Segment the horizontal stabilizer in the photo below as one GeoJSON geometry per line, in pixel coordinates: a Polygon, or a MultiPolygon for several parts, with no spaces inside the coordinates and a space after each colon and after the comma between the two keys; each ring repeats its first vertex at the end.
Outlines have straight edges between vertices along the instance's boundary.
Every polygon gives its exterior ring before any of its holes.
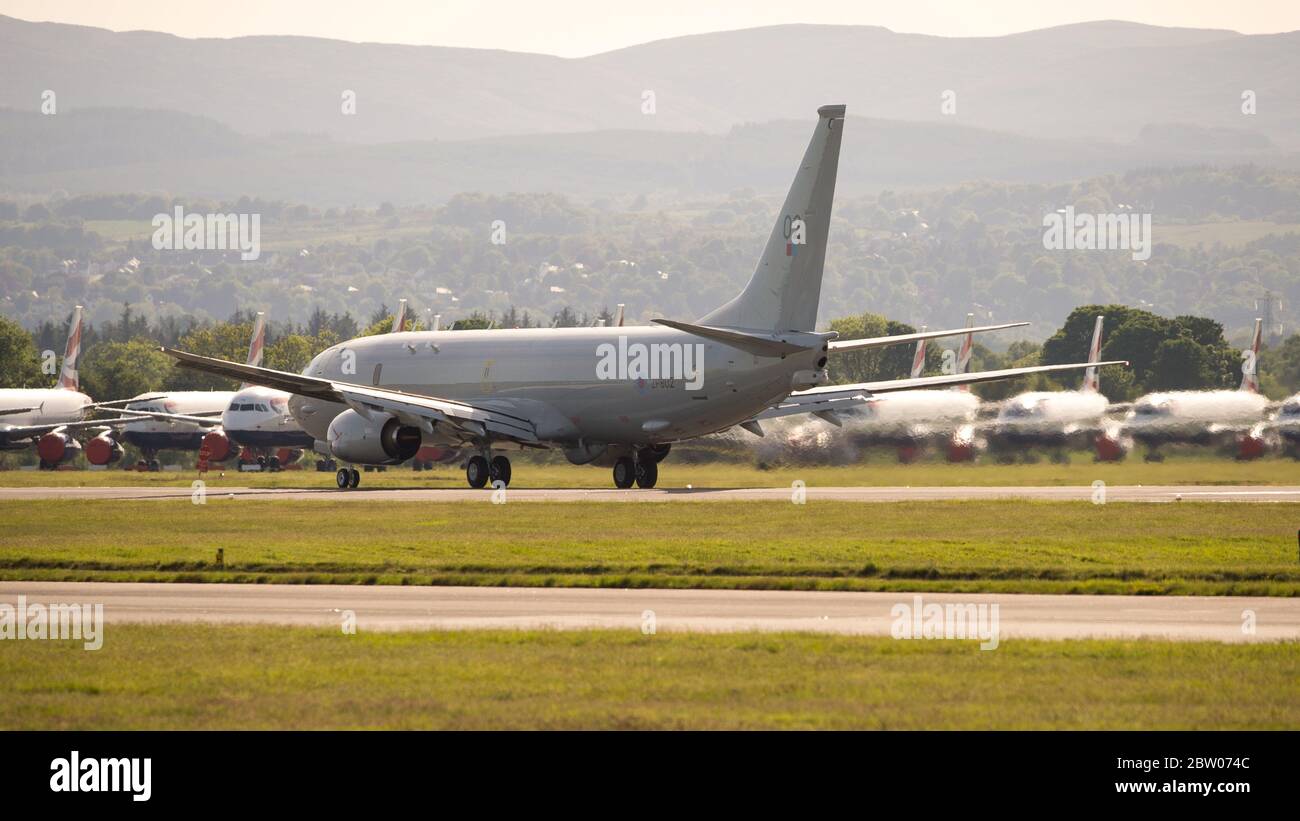
{"type": "Polygon", "coordinates": [[[740,350],[759,356],[770,357],[778,357],[810,350],[808,347],[789,343],[772,336],[699,325],[664,319],[653,319],[655,323],[717,341],[740,350]]]}

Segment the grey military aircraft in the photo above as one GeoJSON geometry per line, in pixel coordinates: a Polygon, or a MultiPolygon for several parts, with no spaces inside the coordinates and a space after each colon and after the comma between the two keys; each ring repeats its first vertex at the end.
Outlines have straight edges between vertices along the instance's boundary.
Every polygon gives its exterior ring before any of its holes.
{"type": "MultiPolygon", "coordinates": [[[[408,332],[353,339],[322,351],[300,375],[164,349],[182,365],[291,393],[290,413],[317,441],[316,449],[351,465],[395,465],[412,457],[423,444],[470,449],[465,475],[472,488],[511,482],[510,450],[558,447],[571,463],[611,466],[616,487],[655,487],[659,464],[674,443],[740,426],[761,436],[764,419],[810,412],[835,425],[837,410],[867,403],[872,394],[998,380],[1033,373],[1089,368],[1098,362],[1044,366],[831,386],[827,358],[835,353],[1024,325],[1020,323],[850,340],[815,329],[845,112],[843,104],[820,107],[814,133],[751,280],[737,296],[693,323],[658,318],[651,326],[408,332]]],[[[361,476],[355,468],[343,467],[336,476],[339,488],[356,487],[361,476]]]]}

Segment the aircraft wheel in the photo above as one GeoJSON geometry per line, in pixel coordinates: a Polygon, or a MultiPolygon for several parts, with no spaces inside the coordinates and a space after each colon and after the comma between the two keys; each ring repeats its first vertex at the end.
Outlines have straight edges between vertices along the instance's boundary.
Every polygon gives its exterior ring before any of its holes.
{"type": "Polygon", "coordinates": [[[507,487],[511,480],[511,464],[508,458],[502,455],[498,455],[491,460],[490,467],[490,477],[494,486],[497,481],[502,481],[507,487]]]}
{"type": "Polygon", "coordinates": [[[279,471],[281,467],[279,458],[275,456],[270,456],[267,460],[266,466],[269,471],[274,472],[279,471]]]}
{"type": "Polygon", "coordinates": [[[466,475],[468,483],[471,487],[476,489],[485,487],[489,479],[490,469],[487,460],[478,454],[469,459],[466,465],[466,475]]]}
{"type": "Polygon", "coordinates": [[[648,489],[655,487],[658,475],[658,464],[653,461],[644,460],[637,463],[636,468],[636,483],[639,488],[648,489]]]}
{"type": "Polygon", "coordinates": [[[355,489],[360,484],[361,474],[355,467],[348,470],[350,475],[348,484],[349,488],[355,489]]]}
{"type": "Polygon", "coordinates": [[[620,489],[630,489],[636,480],[637,471],[632,459],[627,457],[620,457],[615,462],[613,469],[613,475],[615,486],[620,489]]]}
{"type": "Polygon", "coordinates": [[[339,468],[336,473],[336,484],[339,489],[347,489],[351,482],[351,472],[346,468],[339,468]]]}

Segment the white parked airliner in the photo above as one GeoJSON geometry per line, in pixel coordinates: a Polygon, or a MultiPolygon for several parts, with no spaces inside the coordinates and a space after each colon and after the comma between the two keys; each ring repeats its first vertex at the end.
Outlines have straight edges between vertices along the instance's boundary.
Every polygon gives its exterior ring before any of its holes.
{"type": "Polygon", "coordinates": [[[1238,390],[1169,391],[1148,394],[1135,401],[1123,424],[1123,434],[1149,449],[1145,457],[1149,462],[1163,459],[1159,447],[1169,444],[1191,444],[1233,448],[1237,457],[1243,459],[1257,458],[1265,452],[1267,398],[1259,393],[1257,365],[1262,338],[1262,319],[1256,318],[1251,348],[1243,352],[1242,381],[1238,390]]]}
{"type": "Polygon", "coordinates": [[[86,420],[85,414],[97,407],[90,397],[80,391],[77,364],[81,348],[83,306],[75,306],[56,387],[50,389],[0,388],[0,450],[23,450],[36,443],[42,468],[52,468],[75,457],[82,447],[72,432],[106,426],[105,420],[86,420]]]}
{"type": "MultiPolygon", "coordinates": [[[[152,392],[138,395],[127,402],[121,413],[139,418],[124,425],[120,433],[105,432],[87,443],[87,459],[93,464],[108,464],[119,460],[123,451],[116,437],[139,448],[149,470],[156,471],[161,468],[156,456],[161,451],[174,450],[198,451],[207,443],[210,461],[222,462],[236,453],[220,429],[222,413],[227,409],[236,391],[174,391],[152,392]]],[[[256,315],[247,360],[249,366],[261,366],[265,337],[265,316],[260,312],[256,315]]]]}
{"type": "MultiPolygon", "coordinates": [[[[1089,368],[1085,373],[1081,388],[1073,391],[1032,391],[1019,394],[1004,401],[995,422],[983,433],[990,449],[1004,461],[1013,460],[1016,454],[1029,448],[1042,447],[1054,450],[1054,459],[1061,461],[1067,460],[1066,450],[1073,447],[1096,446],[1100,459],[1116,458],[1118,445],[1109,446],[1104,443],[1114,443],[1118,424],[1107,424],[1108,399],[1100,392],[1098,368],[1089,368]]],[[[1088,356],[1088,363],[1099,362],[1104,319],[1100,314],[1096,318],[1088,356]]]]}

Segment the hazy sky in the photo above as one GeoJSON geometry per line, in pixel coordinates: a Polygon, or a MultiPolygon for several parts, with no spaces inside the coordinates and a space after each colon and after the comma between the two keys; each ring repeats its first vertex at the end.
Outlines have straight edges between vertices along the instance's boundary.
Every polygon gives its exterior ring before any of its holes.
{"type": "Polygon", "coordinates": [[[257,34],[289,34],[349,40],[489,48],[580,56],[673,36],[785,23],[876,24],[898,31],[951,36],[991,36],[1087,20],[1120,19],[1167,26],[1232,29],[1246,34],[1300,30],[1300,0],[1090,0],[1084,4],[1041,0],[679,0],[347,0],[225,0],[213,3],[185,0],[0,0],[0,13],[28,20],[76,23],[117,30],[153,29],[188,37],[226,37],[257,34]]]}

